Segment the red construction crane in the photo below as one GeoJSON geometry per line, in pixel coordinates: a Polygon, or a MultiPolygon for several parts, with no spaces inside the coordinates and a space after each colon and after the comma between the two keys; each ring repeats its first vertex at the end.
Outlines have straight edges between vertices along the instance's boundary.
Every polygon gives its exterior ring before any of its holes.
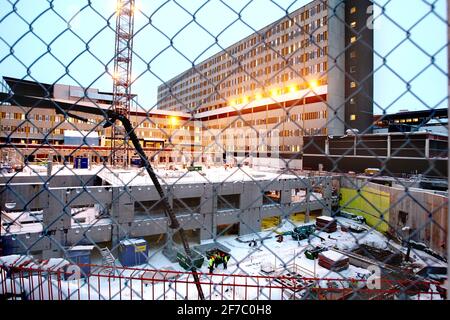
{"type": "MultiPolygon", "coordinates": [[[[117,0],[116,17],[115,53],[114,60],[113,85],[113,103],[112,107],[114,111],[129,118],[132,99],[131,89],[132,81],[131,77],[132,65],[133,42],[134,22],[135,0],[117,0]]],[[[111,130],[111,156],[110,161],[113,166],[117,166],[128,167],[130,162],[130,147],[128,143],[128,137],[123,127],[120,123],[115,123],[111,130]]]]}

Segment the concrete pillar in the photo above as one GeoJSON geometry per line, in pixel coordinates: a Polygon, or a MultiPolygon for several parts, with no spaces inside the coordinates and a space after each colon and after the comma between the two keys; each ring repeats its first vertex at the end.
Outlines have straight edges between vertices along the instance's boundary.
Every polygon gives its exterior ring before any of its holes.
{"type": "Polygon", "coordinates": [[[387,140],[387,157],[390,158],[391,156],[391,135],[388,135],[387,140]]]}
{"type": "Polygon", "coordinates": [[[129,224],[133,223],[134,217],[134,201],[129,192],[127,188],[121,187],[115,187],[112,191],[111,216],[113,218],[112,235],[112,247],[115,249],[120,241],[124,238],[129,234],[129,224]]]}
{"type": "Polygon", "coordinates": [[[43,209],[43,223],[44,227],[48,230],[54,231],[60,229],[69,229],[71,226],[71,213],[70,206],[67,205],[66,193],[64,189],[57,190],[53,189],[48,192],[48,202],[47,207],[43,209]]]}
{"type": "Polygon", "coordinates": [[[425,158],[429,159],[430,157],[430,140],[428,136],[425,141],[425,158]]]}
{"type": "Polygon", "coordinates": [[[262,205],[263,200],[262,195],[262,191],[260,187],[261,186],[254,182],[248,182],[244,184],[243,192],[240,197],[240,207],[241,211],[239,215],[239,220],[240,224],[239,229],[239,235],[243,235],[250,234],[261,231],[261,221],[260,208],[262,205]]]}
{"type": "Polygon", "coordinates": [[[331,154],[329,152],[329,140],[330,139],[326,138],[325,143],[325,154],[327,155],[331,154]]]}
{"type": "Polygon", "coordinates": [[[67,246],[66,240],[67,230],[71,228],[71,211],[70,206],[67,205],[67,195],[65,189],[57,190],[53,189],[48,192],[48,200],[47,207],[43,209],[43,226],[45,235],[55,241],[50,241],[50,245],[48,249],[43,251],[43,258],[45,259],[55,257],[62,257],[63,255],[62,247],[67,246]]]}
{"type": "Polygon", "coordinates": [[[327,216],[331,216],[332,209],[332,181],[331,177],[325,177],[322,183],[324,189],[323,190],[323,201],[324,201],[326,205],[325,206],[322,210],[323,211],[323,215],[327,216]]]}
{"type": "Polygon", "coordinates": [[[216,221],[217,207],[217,193],[216,186],[209,185],[205,185],[204,192],[202,195],[201,200],[200,213],[203,217],[203,223],[200,229],[200,240],[204,240],[211,239],[215,238],[217,234],[217,225],[216,221]]]}
{"type": "Polygon", "coordinates": [[[285,190],[281,190],[280,200],[280,204],[290,204],[292,201],[292,191],[291,189],[287,189],[285,190]]]}
{"type": "Polygon", "coordinates": [[[308,223],[310,220],[310,199],[312,190],[311,179],[307,179],[307,185],[305,197],[306,206],[305,215],[305,223],[308,223]]]}
{"type": "Polygon", "coordinates": [[[51,153],[49,153],[47,163],[47,180],[49,180],[52,174],[53,166],[53,154],[51,153]]]}
{"type": "Polygon", "coordinates": [[[261,224],[260,209],[258,208],[250,208],[246,210],[242,210],[239,216],[239,223],[240,221],[239,230],[239,236],[244,235],[256,233],[261,231],[261,224]]]}

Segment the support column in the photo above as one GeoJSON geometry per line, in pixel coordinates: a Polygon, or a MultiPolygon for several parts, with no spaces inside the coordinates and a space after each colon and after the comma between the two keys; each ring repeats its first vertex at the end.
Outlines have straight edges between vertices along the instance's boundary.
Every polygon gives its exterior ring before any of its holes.
{"type": "Polygon", "coordinates": [[[312,190],[311,179],[308,179],[307,181],[307,185],[305,197],[306,206],[305,215],[305,223],[308,223],[310,220],[310,198],[312,190]]]}
{"type": "MultiPolygon", "coordinates": [[[[70,206],[67,205],[67,195],[65,190],[52,190],[48,192],[48,200],[47,207],[43,209],[43,229],[45,236],[52,239],[53,241],[49,240],[49,247],[42,252],[44,259],[55,257],[63,257],[63,252],[62,247],[67,246],[66,240],[67,230],[71,228],[71,211],[70,206]]],[[[45,187],[48,188],[48,183],[45,187]]]]}
{"type": "Polygon", "coordinates": [[[250,234],[261,231],[261,220],[260,209],[262,205],[262,191],[257,183],[253,182],[246,182],[244,185],[243,192],[240,197],[240,207],[241,211],[239,215],[239,235],[243,235],[250,234]]]}
{"type": "Polygon", "coordinates": [[[391,156],[391,135],[388,134],[387,141],[387,157],[390,158],[391,156]]]}
{"type": "Polygon", "coordinates": [[[326,204],[322,211],[323,211],[323,215],[327,216],[331,216],[332,210],[332,181],[331,177],[325,177],[323,182],[322,185],[324,186],[323,195],[323,200],[326,204]]]}
{"type": "Polygon", "coordinates": [[[112,229],[112,246],[113,250],[117,248],[117,246],[121,240],[125,238],[129,233],[130,225],[134,219],[134,202],[126,187],[115,187],[112,192],[111,217],[114,219],[112,229]]]}
{"type": "Polygon", "coordinates": [[[203,224],[200,230],[200,241],[210,239],[214,239],[217,234],[217,221],[216,217],[217,211],[217,186],[205,185],[203,194],[201,198],[200,214],[203,216],[203,224]]]}

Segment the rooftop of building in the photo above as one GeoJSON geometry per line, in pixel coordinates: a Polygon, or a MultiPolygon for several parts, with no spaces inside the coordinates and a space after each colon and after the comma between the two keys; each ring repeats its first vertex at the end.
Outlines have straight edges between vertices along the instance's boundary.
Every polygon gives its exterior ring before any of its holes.
{"type": "Polygon", "coordinates": [[[374,115],[374,118],[378,121],[392,121],[410,118],[448,118],[448,108],[441,108],[437,109],[429,108],[425,108],[421,110],[415,110],[411,111],[407,110],[401,110],[395,113],[389,113],[382,115],[374,115]]]}
{"type": "Polygon", "coordinates": [[[173,82],[176,82],[185,76],[188,72],[194,68],[199,66],[210,60],[220,56],[221,55],[230,52],[231,49],[238,44],[249,40],[256,35],[262,35],[265,30],[270,28],[278,24],[283,21],[293,17],[306,8],[317,2],[321,4],[324,2],[320,0],[312,0],[306,4],[279,19],[276,20],[257,30],[256,30],[251,34],[237,41],[230,45],[225,48],[221,48],[221,51],[197,63],[192,67],[175,76],[159,86],[158,85],[158,90],[164,87],[169,85],[173,82]]]}

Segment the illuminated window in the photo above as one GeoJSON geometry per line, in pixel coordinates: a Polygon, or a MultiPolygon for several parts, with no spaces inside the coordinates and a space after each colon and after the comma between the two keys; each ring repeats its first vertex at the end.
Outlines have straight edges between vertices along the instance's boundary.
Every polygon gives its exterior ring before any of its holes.
{"type": "Polygon", "coordinates": [[[351,66],[350,69],[350,73],[355,73],[356,71],[356,66],[351,66]]]}
{"type": "Polygon", "coordinates": [[[356,103],[355,98],[351,98],[350,100],[350,104],[355,104],[356,103]]]}
{"type": "Polygon", "coordinates": [[[352,81],[351,83],[350,81],[350,86],[351,88],[355,88],[357,86],[356,83],[357,82],[352,81]]]}
{"type": "Polygon", "coordinates": [[[351,44],[352,43],[356,42],[357,39],[356,36],[352,36],[350,40],[351,44]]]}
{"type": "Polygon", "coordinates": [[[356,116],[357,115],[354,114],[350,115],[350,119],[351,121],[355,121],[356,120],[356,116]]]}
{"type": "Polygon", "coordinates": [[[354,22],[351,22],[350,26],[353,28],[357,27],[356,26],[356,21],[352,21],[354,22]]]}
{"type": "Polygon", "coordinates": [[[357,10],[355,6],[353,7],[351,7],[350,12],[352,14],[356,13],[357,10]]]}

